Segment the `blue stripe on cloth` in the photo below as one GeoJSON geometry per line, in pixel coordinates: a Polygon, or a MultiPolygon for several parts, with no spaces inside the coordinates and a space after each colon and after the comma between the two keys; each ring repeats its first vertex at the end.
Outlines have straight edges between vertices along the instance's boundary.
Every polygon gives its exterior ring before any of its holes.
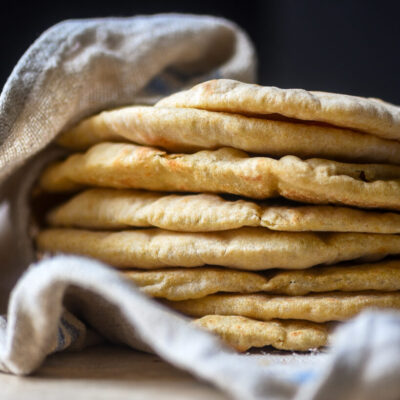
{"type": "Polygon", "coordinates": [[[75,326],[69,322],[64,318],[61,318],[61,323],[65,328],[70,336],[71,337],[70,344],[74,343],[80,336],[80,329],[75,326]]]}
{"type": "Polygon", "coordinates": [[[302,384],[310,381],[315,380],[318,375],[318,373],[314,370],[306,370],[298,372],[294,373],[291,377],[291,380],[296,383],[302,384]]]}
{"type": "Polygon", "coordinates": [[[57,346],[55,350],[56,351],[60,351],[64,349],[65,347],[65,338],[64,333],[62,327],[59,326],[58,331],[58,335],[57,346]]]}

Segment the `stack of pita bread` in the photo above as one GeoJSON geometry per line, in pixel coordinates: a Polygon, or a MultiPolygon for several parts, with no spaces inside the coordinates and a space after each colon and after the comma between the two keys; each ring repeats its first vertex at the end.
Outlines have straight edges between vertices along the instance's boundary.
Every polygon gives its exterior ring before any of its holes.
{"type": "Polygon", "coordinates": [[[286,90],[226,80],[213,80],[163,99],[154,106],[133,106],[105,112],[85,120],[59,137],[59,144],[77,153],[47,167],[40,177],[39,186],[43,193],[72,193],[66,202],[49,211],[46,220],[48,225],[36,237],[40,252],[65,252],[95,257],[120,269],[145,292],[195,319],[194,323],[217,334],[230,345],[242,351],[252,347],[272,346],[278,349],[303,351],[327,345],[333,323],[348,319],[367,307],[400,308],[400,249],[400,154],[400,108],[379,100],[295,89],[286,90]]]}

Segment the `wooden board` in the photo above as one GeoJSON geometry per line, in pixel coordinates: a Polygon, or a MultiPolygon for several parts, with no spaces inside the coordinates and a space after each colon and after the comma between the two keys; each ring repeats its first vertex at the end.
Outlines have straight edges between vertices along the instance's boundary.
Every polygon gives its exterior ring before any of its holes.
{"type": "Polygon", "coordinates": [[[156,356],[132,350],[126,347],[108,346],[96,346],[77,353],[61,353],[50,356],[34,376],[26,377],[18,377],[0,373],[1,400],[19,400],[23,399],[36,400],[103,400],[108,399],[119,400],[179,400],[196,399],[219,400],[229,398],[213,387],[170,365],[161,360],[156,356]]]}

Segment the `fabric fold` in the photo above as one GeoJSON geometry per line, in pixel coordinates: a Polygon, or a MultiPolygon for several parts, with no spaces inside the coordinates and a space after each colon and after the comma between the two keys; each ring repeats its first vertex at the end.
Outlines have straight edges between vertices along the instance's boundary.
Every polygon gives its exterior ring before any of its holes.
{"type": "MultiPolygon", "coordinates": [[[[54,351],[54,344],[60,340],[59,322],[64,310],[63,303],[71,305],[78,304],[83,319],[90,321],[92,326],[114,342],[124,343],[133,347],[152,350],[171,363],[215,384],[238,398],[261,399],[265,396],[283,399],[282,393],[294,394],[298,387],[291,381],[274,376],[273,369],[263,369],[257,361],[243,357],[226,348],[212,335],[188,324],[188,320],[144,296],[127,280],[123,278],[116,272],[96,261],[72,256],[57,256],[30,267],[18,283],[11,296],[8,321],[0,326],[1,362],[0,367],[3,371],[19,375],[25,375],[34,371],[41,363],[47,354],[54,351]],[[261,386],[267,379],[272,384],[265,387],[261,386]]],[[[69,319],[69,329],[65,329],[63,341],[71,346],[87,343],[86,330],[83,324],[69,319]]]]}

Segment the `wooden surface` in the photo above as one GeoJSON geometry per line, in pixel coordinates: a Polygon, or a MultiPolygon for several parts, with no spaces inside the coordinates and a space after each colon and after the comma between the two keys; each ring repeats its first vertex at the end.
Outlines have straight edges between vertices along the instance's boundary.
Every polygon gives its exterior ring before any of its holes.
{"type": "Polygon", "coordinates": [[[226,395],[209,385],[196,379],[190,375],[175,368],[162,361],[156,356],[135,351],[125,347],[99,346],[75,353],[61,353],[49,357],[35,375],[28,377],[17,377],[0,373],[1,400],[19,400],[23,399],[36,400],[81,400],[101,400],[105,399],[120,400],[162,400],[199,399],[216,400],[229,399],[226,395]]]}

